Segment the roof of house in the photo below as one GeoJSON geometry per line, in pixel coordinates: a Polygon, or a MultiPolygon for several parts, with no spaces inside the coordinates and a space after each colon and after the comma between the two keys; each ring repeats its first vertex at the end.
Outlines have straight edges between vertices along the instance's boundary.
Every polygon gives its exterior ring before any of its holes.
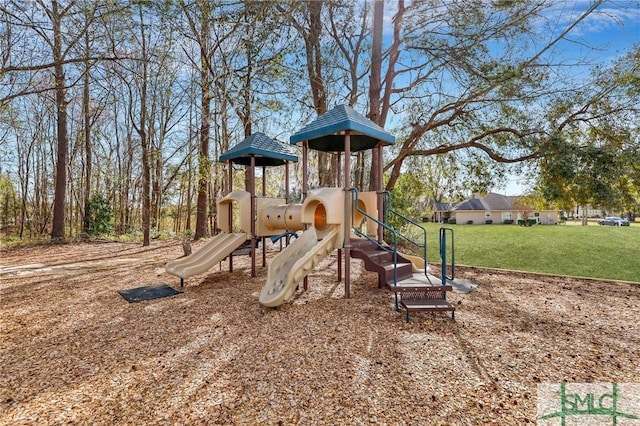
{"type": "Polygon", "coordinates": [[[435,210],[438,211],[448,211],[452,210],[456,207],[459,202],[435,202],[435,210]]]}
{"type": "Polygon", "coordinates": [[[436,211],[442,211],[505,211],[514,210],[513,203],[519,197],[515,196],[509,196],[493,193],[489,193],[484,196],[479,198],[474,197],[458,203],[436,203],[436,211]]]}

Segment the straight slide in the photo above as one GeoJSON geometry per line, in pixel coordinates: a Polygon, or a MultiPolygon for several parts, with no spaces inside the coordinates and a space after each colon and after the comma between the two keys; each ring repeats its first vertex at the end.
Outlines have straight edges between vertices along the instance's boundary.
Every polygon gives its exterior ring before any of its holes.
{"type": "Polygon", "coordinates": [[[180,278],[185,279],[205,272],[214,266],[225,258],[244,243],[247,239],[247,233],[225,233],[224,232],[215,236],[197,251],[189,256],[174,260],[168,262],[165,268],[167,272],[180,278]]]}
{"type": "Polygon", "coordinates": [[[307,230],[281,252],[273,258],[268,268],[267,281],[262,290],[259,297],[260,303],[267,307],[277,307],[289,301],[295,293],[296,287],[308,273],[312,271],[321,261],[339,245],[338,225],[332,227],[322,240],[318,241],[316,230],[313,226],[307,230]]]}

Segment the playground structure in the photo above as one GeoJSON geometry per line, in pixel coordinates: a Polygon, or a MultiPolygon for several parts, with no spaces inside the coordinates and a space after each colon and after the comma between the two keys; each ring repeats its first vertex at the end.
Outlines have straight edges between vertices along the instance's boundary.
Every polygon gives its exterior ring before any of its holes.
{"type": "MultiPolygon", "coordinates": [[[[298,160],[279,144],[260,133],[254,134],[221,156],[219,160],[228,164],[229,176],[228,194],[217,202],[218,216],[217,226],[222,231],[191,256],[167,262],[166,271],[181,278],[181,287],[187,277],[203,273],[228,256],[230,272],[233,268],[233,254],[239,248],[248,243],[252,266],[251,273],[255,277],[256,251],[258,240],[301,231],[301,235],[272,259],[268,267],[267,279],[259,297],[260,303],[268,307],[280,306],[290,300],[301,282],[307,287],[307,275],[329,254],[338,249],[338,281],[344,281],[345,297],[350,298],[350,262],[352,258],[362,259],[366,269],[378,273],[378,287],[387,287],[395,293],[396,309],[401,305],[406,309],[409,322],[409,311],[449,311],[453,314],[455,309],[446,299],[446,292],[451,291],[451,286],[446,284],[446,262],[443,261],[442,285],[433,285],[428,274],[426,258],[426,231],[416,223],[400,215],[408,223],[419,228],[423,236],[421,242],[416,242],[390,227],[385,221],[386,214],[398,214],[389,207],[385,208],[385,193],[382,187],[382,168],[372,171],[372,191],[360,192],[351,186],[351,152],[372,150],[378,164],[382,165],[382,147],[395,143],[395,138],[374,123],[347,106],[339,106],[319,117],[290,138],[290,143],[301,145],[303,156],[303,199],[301,203],[287,204],[288,192],[288,163],[298,160]],[[338,179],[344,178],[343,187],[308,189],[308,153],[309,149],[337,153],[338,179]],[[269,198],[264,196],[266,166],[286,165],[286,198],[269,198]],[[232,187],[231,163],[247,165],[248,179],[247,191],[234,191],[232,187]],[[419,248],[420,256],[404,255],[397,249],[401,238],[419,248]],[[255,166],[263,167],[263,197],[255,195],[255,166]]],[[[266,264],[263,245],[263,267],[266,264]]]]}

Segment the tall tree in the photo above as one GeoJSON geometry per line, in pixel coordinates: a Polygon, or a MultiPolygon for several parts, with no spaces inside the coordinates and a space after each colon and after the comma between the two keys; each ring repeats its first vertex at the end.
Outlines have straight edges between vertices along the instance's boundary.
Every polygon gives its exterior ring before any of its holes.
{"type": "Polygon", "coordinates": [[[138,111],[134,104],[133,87],[129,84],[130,98],[131,105],[128,110],[130,121],[140,139],[142,171],[141,189],[142,207],[142,218],[143,246],[150,246],[151,205],[151,166],[150,162],[151,148],[149,133],[148,99],[150,74],[149,69],[149,39],[147,17],[145,13],[145,7],[141,1],[137,6],[137,22],[139,34],[137,34],[139,54],[134,63],[138,65],[137,72],[136,88],[138,92],[138,111]]]}
{"type": "MultiPolygon", "coordinates": [[[[3,103],[16,97],[51,90],[53,91],[56,111],[56,155],[55,184],[51,237],[53,241],[65,240],[65,225],[67,177],[67,171],[69,154],[68,107],[67,91],[73,83],[67,81],[66,66],[84,59],[74,56],[76,46],[81,42],[98,15],[98,3],[81,4],[76,0],[71,0],[65,3],[54,0],[48,2],[37,0],[29,4],[12,1],[5,4],[3,11],[11,10],[6,16],[11,16],[15,21],[17,26],[37,34],[39,38],[49,48],[50,54],[46,56],[29,55],[25,52],[20,52],[20,58],[4,56],[0,75],[20,73],[29,76],[26,82],[42,81],[37,78],[43,71],[53,70],[53,83],[39,87],[24,85],[15,92],[3,94],[3,103]],[[44,25],[42,18],[48,20],[51,26],[44,25]],[[84,19],[76,19],[80,14],[84,19]]],[[[14,25],[7,23],[7,29],[11,29],[14,25]]]]}
{"type": "Polygon", "coordinates": [[[191,36],[197,44],[199,53],[199,61],[201,96],[201,101],[198,160],[198,181],[196,215],[194,241],[207,236],[207,225],[208,199],[211,164],[209,156],[209,147],[211,124],[212,78],[210,64],[211,66],[212,51],[210,44],[211,31],[210,26],[212,15],[213,6],[209,1],[199,0],[188,6],[185,2],[181,0],[181,7],[188,21],[191,32],[191,36]]]}
{"type": "Polygon", "coordinates": [[[65,204],[67,177],[68,148],[67,117],[66,81],[64,64],[65,56],[63,49],[63,42],[62,21],[76,2],[71,2],[65,7],[61,9],[56,0],[51,1],[51,8],[40,0],[38,2],[46,12],[52,24],[52,40],[47,39],[52,48],[52,58],[54,62],[55,88],[55,99],[57,111],[57,144],[56,177],[51,238],[56,241],[65,239],[65,204]]]}
{"type": "MultiPolygon", "coordinates": [[[[306,68],[312,101],[316,115],[320,116],[328,110],[328,89],[324,77],[324,58],[322,47],[323,24],[322,19],[325,0],[294,3],[289,10],[282,6],[278,9],[289,18],[290,23],[296,30],[303,40],[305,52],[306,68]]],[[[337,175],[336,166],[330,154],[319,151],[317,155],[319,186],[334,186],[337,175]]]]}
{"type": "Polygon", "coordinates": [[[594,71],[592,80],[581,90],[555,100],[548,110],[548,119],[553,123],[556,133],[545,146],[546,154],[540,159],[540,177],[538,183],[542,191],[549,200],[560,202],[564,205],[578,205],[584,208],[591,204],[612,211],[632,210],[638,201],[634,194],[638,191],[637,171],[640,148],[639,127],[635,125],[640,108],[640,46],[618,58],[611,66],[599,68],[594,71]]]}
{"type": "MultiPolygon", "coordinates": [[[[369,118],[377,124],[384,126],[380,116],[380,108],[382,61],[382,44],[384,11],[384,1],[380,0],[376,0],[374,4],[373,25],[373,35],[371,59],[371,68],[369,88],[369,118]]],[[[377,176],[378,172],[382,168],[378,156],[373,155],[371,163],[371,182],[379,182],[382,176],[377,176]]],[[[398,5],[398,10],[404,10],[404,0],[399,0],[398,5]]],[[[378,188],[369,188],[373,190],[378,188]]]]}
{"type": "MultiPolygon", "coordinates": [[[[602,0],[593,2],[577,18],[555,31],[556,37],[545,39],[539,29],[539,22],[544,20],[549,5],[541,3],[516,2],[487,4],[458,2],[414,3],[406,12],[405,40],[407,53],[420,53],[424,59],[414,56],[413,66],[397,70],[398,77],[409,72],[416,76],[405,86],[396,85],[391,90],[407,99],[408,132],[401,135],[395,156],[384,168],[391,173],[387,187],[392,187],[402,170],[404,160],[410,156],[427,156],[457,151],[465,155],[475,151],[493,162],[511,164],[534,159],[545,155],[545,143],[556,131],[542,115],[533,111],[531,105],[550,103],[554,98],[565,98],[567,93],[584,89],[579,82],[558,71],[566,65],[567,58],[556,56],[556,50],[560,43],[577,33],[580,25],[606,3],[602,0]],[[526,49],[524,34],[538,41],[535,49],[526,49]]],[[[564,116],[570,122],[578,122],[588,118],[592,112],[587,108],[564,116]]],[[[589,67],[588,59],[573,58],[575,66],[589,67]]],[[[610,109],[609,116],[619,115],[619,111],[610,109]]]]}

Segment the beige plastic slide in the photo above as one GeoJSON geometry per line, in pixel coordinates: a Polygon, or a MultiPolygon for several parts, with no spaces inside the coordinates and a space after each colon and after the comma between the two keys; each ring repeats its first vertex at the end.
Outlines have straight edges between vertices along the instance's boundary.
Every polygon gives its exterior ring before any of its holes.
{"type": "MultiPolygon", "coordinates": [[[[424,273],[425,271],[425,263],[423,258],[416,256],[404,253],[398,252],[398,254],[412,262],[412,269],[413,273],[424,273]]],[[[426,264],[427,272],[429,272],[429,266],[427,265],[426,264]]]]}
{"type": "Polygon", "coordinates": [[[223,232],[215,236],[197,251],[189,256],[167,262],[165,269],[169,273],[184,279],[194,275],[200,274],[205,272],[228,256],[232,252],[243,244],[247,239],[247,233],[225,233],[223,232]]]}
{"type": "Polygon", "coordinates": [[[322,260],[337,247],[340,245],[339,238],[339,225],[328,226],[328,232],[321,241],[317,241],[317,234],[314,226],[308,229],[285,249],[272,259],[268,269],[267,281],[260,294],[259,300],[262,305],[269,307],[276,307],[282,305],[292,298],[295,293],[296,287],[308,273],[312,271],[318,264],[322,260]]]}

